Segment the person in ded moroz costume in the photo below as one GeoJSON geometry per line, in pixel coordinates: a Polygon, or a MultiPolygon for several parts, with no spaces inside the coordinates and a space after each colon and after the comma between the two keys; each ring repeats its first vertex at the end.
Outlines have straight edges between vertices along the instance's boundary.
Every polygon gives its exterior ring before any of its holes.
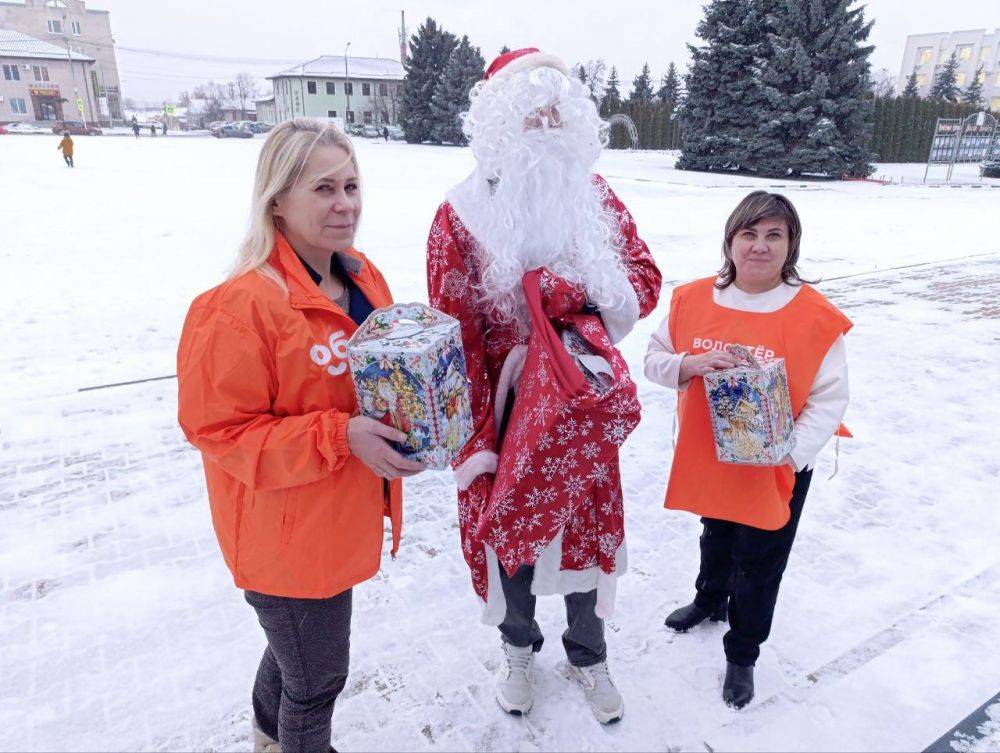
{"type": "Polygon", "coordinates": [[[533,703],[533,659],[544,640],[534,616],[536,595],[563,594],[568,626],[562,637],[568,661],[564,672],[580,683],[596,718],[604,724],[620,719],[625,707],[608,669],[603,619],[613,614],[616,579],[626,568],[618,447],[639,421],[639,405],[624,361],[614,347],[657,303],[662,278],[628,211],[603,178],[590,172],[607,140],[607,128],[585,90],[557,57],[529,47],[500,55],[472,91],[462,125],[477,163],[472,175],[449,191],[434,219],[426,248],[430,305],[460,320],[470,382],[475,434],[454,462],[462,545],[486,624],[499,625],[504,653],[497,676],[497,698],[502,708],[512,714],[528,713],[533,703]],[[605,380],[592,390],[561,339],[565,328],[580,334],[585,358],[605,380]]]}

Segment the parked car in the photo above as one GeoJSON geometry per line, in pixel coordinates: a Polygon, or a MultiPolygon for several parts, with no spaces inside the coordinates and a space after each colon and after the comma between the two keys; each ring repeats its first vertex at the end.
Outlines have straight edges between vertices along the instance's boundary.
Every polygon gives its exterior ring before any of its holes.
{"type": "Polygon", "coordinates": [[[206,124],[208,129],[213,136],[217,135],[219,130],[224,126],[227,125],[224,121],[216,121],[206,124]]]}
{"type": "Polygon", "coordinates": [[[61,134],[67,131],[72,135],[102,135],[103,131],[97,127],[81,121],[56,121],[52,127],[52,133],[61,134]]]}
{"type": "Polygon", "coordinates": [[[5,126],[1,124],[0,125],[0,135],[7,135],[9,132],[5,126]]]}
{"type": "Polygon", "coordinates": [[[388,126],[389,139],[395,141],[400,141],[405,140],[405,134],[402,128],[395,126],[388,126]]]}
{"type": "Polygon", "coordinates": [[[1000,159],[995,160],[988,160],[982,164],[982,177],[996,178],[1000,178],[1000,159]]]}
{"type": "Polygon", "coordinates": [[[218,138],[253,138],[253,133],[246,129],[236,124],[225,124],[218,128],[218,130],[212,130],[212,135],[218,138]]]}
{"type": "Polygon", "coordinates": [[[382,132],[381,127],[373,124],[367,124],[362,126],[361,135],[368,138],[377,138],[382,136],[382,132]]]}
{"type": "Polygon", "coordinates": [[[362,136],[364,126],[360,124],[348,124],[346,127],[346,131],[349,135],[362,136]]]}
{"type": "Polygon", "coordinates": [[[250,127],[251,132],[256,134],[259,133],[268,133],[275,126],[260,122],[253,122],[250,127]]]}
{"type": "Polygon", "coordinates": [[[7,129],[10,134],[42,134],[47,135],[51,133],[51,131],[47,129],[39,127],[30,123],[13,123],[7,126],[7,129]]]}

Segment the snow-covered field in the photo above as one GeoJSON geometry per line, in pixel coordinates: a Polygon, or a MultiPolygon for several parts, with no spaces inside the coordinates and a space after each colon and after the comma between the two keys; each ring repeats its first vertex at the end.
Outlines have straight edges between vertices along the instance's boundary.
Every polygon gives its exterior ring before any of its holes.
{"type": "MultiPolygon", "coordinates": [[[[481,626],[458,545],[452,481],[446,474],[425,474],[408,485],[403,550],[374,580],[356,588],[351,677],[334,715],[334,745],[347,750],[921,750],[1000,690],[1000,565],[998,365],[1000,361],[1000,180],[961,188],[762,180],[674,171],[669,154],[607,153],[598,167],[629,206],[667,278],[661,306],[623,346],[640,384],[645,417],[622,454],[631,572],[620,583],[618,613],[607,625],[611,667],[628,705],[624,721],[604,729],[592,720],[580,693],[555,671],[564,616],[558,598],[540,599],[539,620],[549,639],[537,665],[537,707],[523,720],[501,714],[491,692],[500,644],[495,630],[481,626]],[[723,627],[674,636],[661,625],[670,608],[690,600],[698,559],[698,520],[660,507],[671,456],[672,399],[640,377],[646,339],[666,310],[671,286],[716,270],[723,222],[738,199],[753,188],[772,186],[792,197],[804,219],[803,269],[857,324],[848,339],[853,391],[847,422],[857,438],[841,444],[840,471],[831,481],[833,447],[822,454],[780,598],[774,628],[757,668],[758,699],[742,713],[726,709],[720,699],[723,627]]],[[[229,579],[212,534],[199,459],[175,425],[175,382],[168,380],[82,392],[80,388],[172,375],[178,333],[190,299],[222,278],[242,232],[259,137],[253,140],[77,138],[76,170],[64,167],[54,137],[0,136],[0,316],[5,325],[0,365],[0,750],[247,750],[249,691],[264,639],[252,612],[229,579]]],[[[398,300],[424,300],[423,243],[442,194],[472,165],[468,150],[361,142],[358,150],[366,185],[364,226],[357,243],[384,269],[398,300]]],[[[964,746],[995,750],[1000,742],[993,722],[964,746]]],[[[909,176],[923,168],[880,165],[880,172],[909,176]]]]}

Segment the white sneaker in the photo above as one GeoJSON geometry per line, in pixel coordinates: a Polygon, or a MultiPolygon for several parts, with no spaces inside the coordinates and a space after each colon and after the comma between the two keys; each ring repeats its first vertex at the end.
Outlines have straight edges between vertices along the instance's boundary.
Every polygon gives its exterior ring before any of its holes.
{"type": "Polygon", "coordinates": [[[566,663],[563,668],[568,677],[576,681],[583,687],[586,698],[598,722],[602,724],[609,724],[620,720],[624,713],[624,703],[621,695],[611,678],[607,662],[605,661],[588,667],[578,667],[566,663]]]}
{"type": "Polygon", "coordinates": [[[252,725],[253,749],[254,753],[281,753],[281,747],[277,740],[273,739],[262,731],[258,725],[256,717],[252,717],[252,725]]]}
{"type": "Polygon", "coordinates": [[[498,670],[496,677],[496,690],[498,703],[507,713],[518,715],[526,714],[532,706],[533,700],[533,676],[532,676],[534,653],[532,646],[522,648],[503,642],[504,660],[498,670]]]}

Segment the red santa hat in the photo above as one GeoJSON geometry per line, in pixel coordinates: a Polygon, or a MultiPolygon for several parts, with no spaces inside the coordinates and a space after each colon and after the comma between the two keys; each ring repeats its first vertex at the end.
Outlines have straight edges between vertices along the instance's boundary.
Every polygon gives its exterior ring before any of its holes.
{"type": "Polygon", "coordinates": [[[536,48],[523,48],[504,53],[496,58],[487,69],[484,76],[484,80],[500,80],[508,78],[519,72],[542,67],[548,67],[553,68],[568,76],[569,70],[563,61],[554,55],[542,52],[536,48]]]}

